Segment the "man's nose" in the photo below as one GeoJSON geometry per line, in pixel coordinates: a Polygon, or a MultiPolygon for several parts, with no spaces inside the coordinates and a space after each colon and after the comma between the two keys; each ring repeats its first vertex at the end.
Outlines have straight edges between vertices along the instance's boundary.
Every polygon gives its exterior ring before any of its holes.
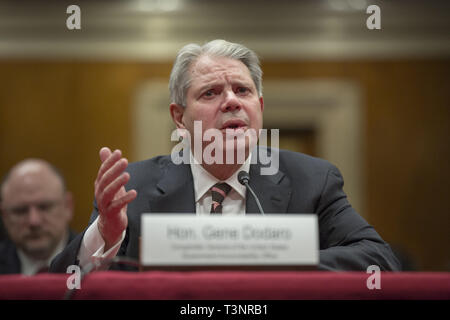
{"type": "Polygon", "coordinates": [[[28,216],[28,221],[30,225],[38,225],[40,224],[42,219],[42,215],[39,211],[39,209],[35,206],[30,206],[28,216]]]}
{"type": "Polygon", "coordinates": [[[230,90],[226,92],[226,97],[224,103],[222,107],[222,111],[225,112],[229,112],[238,111],[242,108],[240,100],[238,98],[235,93],[231,90],[230,90]]]}

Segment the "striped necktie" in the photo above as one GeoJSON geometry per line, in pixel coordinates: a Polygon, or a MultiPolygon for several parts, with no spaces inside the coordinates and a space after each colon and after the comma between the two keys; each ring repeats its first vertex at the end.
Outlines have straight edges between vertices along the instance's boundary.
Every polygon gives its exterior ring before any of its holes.
{"type": "Polygon", "coordinates": [[[213,214],[221,214],[222,212],[222,203],[227,194],[230,192],[231,188],[227,183],[217,183],[211,188],[212,200],[212,204],[210,213],[213,214]]]}

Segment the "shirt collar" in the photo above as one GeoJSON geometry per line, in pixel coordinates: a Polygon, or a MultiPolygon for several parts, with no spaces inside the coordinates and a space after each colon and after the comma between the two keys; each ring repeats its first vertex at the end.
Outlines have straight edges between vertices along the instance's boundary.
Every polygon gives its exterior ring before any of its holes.
{"type": "MultiPolygon", "coordinates": [[[[203,196],[207,192],[208,192],[213,185],[221,181],[216,178],[203,168],[202,165],[195,161],[191,151],[190,154],[190,165],[194,183],[195,201],[198,202],[203,196]]],[[[223,181],[230,185],[241,197],[245,199],[246,191],[246,187],[238,182],[238,173],[241,171],[249,172],[250,165],[251,161],[252,154],[251,152],[249,156],[246,160],[243,165],[230,176],[227,180],[223,181]]]]}

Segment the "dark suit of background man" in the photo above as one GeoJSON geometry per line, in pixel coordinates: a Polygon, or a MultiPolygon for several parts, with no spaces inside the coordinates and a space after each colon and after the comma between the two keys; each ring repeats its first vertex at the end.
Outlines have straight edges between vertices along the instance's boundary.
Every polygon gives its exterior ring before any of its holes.
{"type": "MultiPolygon", "coordinates": [[[[98,269],[110,267],[101,263],[117,255],[138,258],[138,239],[140,235],[140,219],[142,213],[153,212],[209,214],[212,201],[210,188],[217,182],[226,182],[232,187],[222,204],[222,215],[259,213],[254,201],[237,180],[237,173],[242,170],[249,172],[251,185],[259,196],[265,213],[314,213],[318,215],[320,238],[320,270],[365,270],[370,265],[377,265],[383,270],[399,270],[399,263],[389,247],[376,232],[350,205],[343,190],[343,179],[337,168],[326,161],[298,153],[275,149],[267,150],[279,158],[279,169],[274,175],[261,175],[261,163],[252,164],[258,157],[258,152],[250,152],[250,144],[246,141],[246,163],[220,164],[174,164],[169,156],[162,156],[128,165],[120,150],[111,151],[107,147],[100,150],[101,165],[95,183],[95,200],[90,225],[85,232],[77,237],[52,263],[52,271],[65,272],[68,265],[79,263],[84,266],[91,262],[101,265],[98,269]]],[[[171,97],[170,114],[178,129],[184,129],[194,138],[194,121],[200,121],[204,132],[209,129],[254,130],[262,129],[264,104],[262,93],[262,74],[256,54],[244,46],[216,39],[202,46],[190,44],[182,48],[178,54],[172,70],[169,86],[171,97]]],[[[191,159],[201,160],[203,153],[195,154],[194,139],[190,139],[191,148],[183,151],[189,153],[191,159]]],[[[203,140],[200,146],[204,148],[211,142],[203,140]]],[[[237,147],[228,152],[237,153],[237,147]]]]}
{"type": "Polygon", "coordinates": [[[46,161],[38,159],[27,159],[15,165],[4,178],[0,186],[0,206],[3,223],[6,230],[7,236],[0,241],[0,274],[17,273],[31,275],[48,269],[51,261],[66,245],[74,237],[69,230],[69,225],[73,212],[73,203],[71,193],[67,191],[63,177],[57,169],[46,161]]]}

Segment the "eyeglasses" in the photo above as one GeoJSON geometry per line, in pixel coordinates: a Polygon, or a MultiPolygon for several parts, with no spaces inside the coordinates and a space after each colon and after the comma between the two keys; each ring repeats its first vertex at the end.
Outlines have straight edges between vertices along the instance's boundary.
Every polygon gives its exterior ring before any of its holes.
{"type": "Polygon", "coordinates": [[[8,208],[7,207],[4,211],[8,213],[11,218],[16,221],[23,221],[27,218],[32,207],[35,207],[38,213],[42,216],[47,216],[51,214],[54,210],[62,201],[60,200],[56,200],[52,201],[48,200],[49,201],[43,201],[30,204],[20,205],[8,208]]]}

